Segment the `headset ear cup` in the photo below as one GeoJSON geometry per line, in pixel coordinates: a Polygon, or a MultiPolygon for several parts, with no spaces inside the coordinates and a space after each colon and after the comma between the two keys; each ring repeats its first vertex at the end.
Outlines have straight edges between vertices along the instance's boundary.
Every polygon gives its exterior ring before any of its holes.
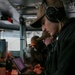
{"type": "Polygon", "coordinates": [[[57,8],[50,6],[52,7],[48,7],[46,10],[46,16],[49,21],[54,22],[58,22],[58,9],[55,9],[57,8]]]}

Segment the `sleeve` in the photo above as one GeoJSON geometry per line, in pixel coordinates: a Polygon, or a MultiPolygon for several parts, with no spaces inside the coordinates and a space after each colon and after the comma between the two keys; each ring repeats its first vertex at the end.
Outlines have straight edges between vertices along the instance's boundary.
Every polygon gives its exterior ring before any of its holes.
{"type": "Polygon", "coordinates": [[[65,40],[62,44],[60,48],[60,52],[58,56],[58,65],[57,63],[58,67],[57,65],[58,70],[57,68],[56,72],[52,75],[75,75],[75,41],[74,37],[70,39],[69,38],[65,40]]]}

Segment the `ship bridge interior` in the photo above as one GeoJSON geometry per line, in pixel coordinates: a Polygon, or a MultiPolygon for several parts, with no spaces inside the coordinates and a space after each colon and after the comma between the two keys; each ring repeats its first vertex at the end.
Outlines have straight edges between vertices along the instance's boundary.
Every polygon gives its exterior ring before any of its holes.
{"type": "MultiPolygon", "coordinates": [[[[28,46],[30,37],[32,37],[34,34],[41,35],[41,29],[42,28],[34,28],[29,25],[33,22],[33,21],[36,17],[37,19],[37,11],[39,6],[42,2],[44,0],[0,0],[0,37],[1,39],[5,39],[5,37],[10,37],[8,36],[12,37],[16,37],[20,38],[19,43],[20,41],[19,46],[21,47],[19,47],[21,51],[26,49],[26,46],[28,46]],[[21,24],[20,22],[20,18],[23,18],[24,24],[21,24]],[[6,18],[7,16],[8,16],[11,21],[10,23],[9,20],[6,18]],[[23,43],[23,45],[25,44],[24,48],[22,45],[23,43]],[[2,16],[5,15],[6,17],[4,17],[2,16]],[[10,34],[13,33],[13,35],[10,34]],[[20,40],[23,39],[25,40],[20,40]],[[27,43],[28,40],[28,45],[27,43]],[[39,30],[40,32],[38,32],[39,30]]],[[[65,10],[67,10],[67,14],[71,15],[70,16],[70,17],[74,17],[75,15],[75,2],[74,0],[70,0],[64,1],[66,0],[60,0],[63,1],[64,5],[66,8],[65,10]]],[[[23,53],[24,52],[19,53],[22,55],[23,53]]],[[[12,42],[8,43],[9,44],[12,42]]]]}
{"type": "MultiPolygon", "coordinates": [[[[2,59],[4,62],[4,58],[6,55],[5,51],[6,52],[11,52],[14,57],[19,57],[19,55],[24,62],[24,57],[27,56],[25,57],[30,58],[30,53],[29,48],[30,40],[33,35],[36,35],[41,36],[42,30],[41,28],[34,28],[29,25],[33,22],[33,20],[37,18],[37,12],[39,5],[43,2],[41,1],[46,1],[44,0],[0,0],[0,57],[2,54],[3,58],[2,56],[3,59],[2,59]],[[24,23],[23,24],[20,22],[20,18],[22,18],[24,23]],[[3,54],[1,53],[4,52],[3,54]],[[3,44],[2,42],[3,40],[3,44]]],[[[66,11],[67,11],[66,13],[68,17],[75,17],[75,0],[60,0],[63,1],[64,6],[66,11]]],[[[0,68],[0,74],[2,75],[6,75],[3,72],[5,71],[1,69],[3,68],[0,68]]],[[[13,74],[14,73],[15,73],[14,71],[12,72],[12,75],[17,75],[17,74],[13,74]]],[[[2,64],[1,62],[0,65],[4,65],[4,63],[2,64]]]]}

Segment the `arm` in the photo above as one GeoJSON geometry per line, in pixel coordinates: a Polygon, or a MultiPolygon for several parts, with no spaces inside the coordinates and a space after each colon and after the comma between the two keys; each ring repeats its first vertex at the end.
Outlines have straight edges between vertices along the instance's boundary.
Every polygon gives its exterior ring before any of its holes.
{"type": "Polygon", "coordinates": [[[52,75],[73,75],[71,74],[75,75],[75,68],[74,70],[75,66],[75,41],[74,37],[72,35],[73,38],[69,39],[69,38],[65,40],[62,44],[63,45],[59,45],[61,46],[60,49],[60,55],[58,57],[58,63],[57,66],[58,64],[57,69],[58,67],[57,71],[52,75]]]}

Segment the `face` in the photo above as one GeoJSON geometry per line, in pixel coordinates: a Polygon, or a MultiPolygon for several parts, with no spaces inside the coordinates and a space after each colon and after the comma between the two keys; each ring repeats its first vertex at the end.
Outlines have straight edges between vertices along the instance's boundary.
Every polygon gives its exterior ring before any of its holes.
{"type": "Polygon", "coordinates": [[[75,15],[75,1],[73,0],[61,0],[63,3],[66,13],[67,16],[70,17],[74,17],[75,15]]]}
{"type": "Polygon", "coordinates": [[[42,31],[46,30],[45,27],[45,25],[42,25],[42,31]]]}
{"type": "Polygon", "coordinates": [[[59,23],[54,23],[49,21],[46,17],[45,15],[42,20],[42,26],[44,26],[44,30],[45,28],[47,32],[48,30],[48,34],[49,32],[51,36],[52,34],[52,36],[57,34],[59,30],[59,23]]]}

